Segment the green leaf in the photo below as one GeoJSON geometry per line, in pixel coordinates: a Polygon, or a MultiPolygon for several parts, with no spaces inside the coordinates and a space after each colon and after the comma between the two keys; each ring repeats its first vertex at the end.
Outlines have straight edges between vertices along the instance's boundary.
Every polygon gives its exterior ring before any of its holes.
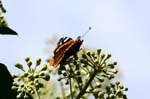
{"type": "Polygon", "coordinates": [[[2,26],[0,28],[0,34],[5,35],[18,35],[17,32],[8,27],[2,26]]]}
{"type": "Polygon", "coordinates": [[[13,83],[13,79],[11,75],[6,66],[7,65],[5,65],[1,63],[0,64],[0,99],[15,99],[16,95],[16,92],[12,90],[11,89],[13,83]]]}

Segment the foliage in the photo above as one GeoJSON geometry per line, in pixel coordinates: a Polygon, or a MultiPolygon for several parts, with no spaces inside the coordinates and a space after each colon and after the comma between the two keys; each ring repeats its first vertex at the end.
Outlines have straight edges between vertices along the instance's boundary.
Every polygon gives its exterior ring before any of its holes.
{"type": "Polygon", "coordinates": [[[13,79],[11,75],[6,66],[7,65],[5,65],[2,63],[0,63],[0,99],[16,99],[17,92],[11,89],[13,81],[13,79]]]}
{"type": "Polygon", "coordinates": [[[1,1],[0,2],[0,34],[5,35],[18,35],[17,32],[8,27],[8,25],[4,18],[3,13],[6,13],[6,10],[3,5],[1,1]]]}
{"type": "Polygon", "coordinates": [[[58,72],[60,76],[61,77],[57,80],[59,81],[64,80],[66,85],[69,85],[70,87],[70,93],[66,96],[63,98],[69,98],[73,99],[75,96],[76,98],[74,99],[79,99],[82,98],[86,99],[93,96],[93,97],[103,99],[126,99],[126,95],[124,93],[127,89],[128,88],[124,88],[120,83],[121,82],[117,82],[114,84],[110,83],[110,84],[105,85],[107,80],[110,80],[114,78],[118,71],[115,69],[115,65],[117,65],[117,62],[107,62],[108,60],[111,56],[111,54],[106,55],[102,53],[101,54],[101,49],[99,49],[95,52],[84,52],[80,58],[77,56],[72,57],[65,63],[60,65],[58,72]]]}
{"type": "Polygon", "coordinates": [[[42,82],[41,84],[41,80],[46,80],[47,82],[50,78],[49,73],[47,70],[47,66],[46,64],[42,65],[40,69],[38,71],[37,67],[41,64],[41,60],[39,57],[36,61],[36,62],[35,66],[33,66],[31,61],[29,57],[26,57],[25,60],[28,68],[26,71],[21,63],[17,63],[16,62],[15,67],[23,71],[21,74],[15,75],[14,73],[13,78],[17,80],[17,82],[14,82],[12,88],[13,90],[17,90],[18,93],[17,98],[22,98],[26,99],[27,98],[31,99],[31,98],[33,99],[33,97],[37,97],[37,99],[39,99],[39,92],[40,88],[42,88],[44,86],[42,82]]]}
{"type": "MultiPolygon", "coordinates": [[[[52,74],[54,75],[58,78],[57,80],[61,85],[61,92],[63,94],[58,94],[58,89],[60,89],[60,87],[56,89],[57,85],[55,88],[49,88],[49,91],[52,91],[54,95],[53,96],[48,98],[44,97],[43,99],[55,98],[60,99],[86,99],[92,97],[98,99],[96,98],[105,99],[127,99],[127,95],[123,92],[129,90],[123,86],[120,82],[112,83],[106,83],[108,79],[109,80],[113,79],[118,72],[115,67],[118,63],[114,61],[112,62],[108,61],[111,56],[111,54],[104,55],[106,54],[101,53],[101,49],[97,49],[97,51],[95,52],[87,52],[83,51],[80,55],[82,57],[78,57],[78,55],[73,56],[68,59],[65,63],[60,64],[60,66],[56,69],[50,69],[50,71],[47,71],[49,67],[48,68],[46,64],[42,66],[40,70],[37,71],[36,67],[40,65],[41,59],[37,59],[35,67],[33,67],[29,57],[24,59],[26,61],[28,68],[28,70],[24,70],[23,65],[19,63],[15,64],[15,66],[23,71],[22,73],[18,75],[14,75],[13,77],[17,79],[17,80],[18,81],[13,83],[13,89],[17,90],[18,93],[17,98],[24,96],[25,99],[29,95],[32,97],[38,97],[35,99],[40,99],[42,90],[42,87],[44,92],[44,87],[46,84],[41,80],[43,79],[47,81],[49,80],[49,76],[48,73],[56,72],[52,74]]],[[[49,84],[52,84],[53,80],[49,81],[49,84]]],[[[50,94],[47,89],[47,94],[48,92],[50,96],[50,94]]]]}

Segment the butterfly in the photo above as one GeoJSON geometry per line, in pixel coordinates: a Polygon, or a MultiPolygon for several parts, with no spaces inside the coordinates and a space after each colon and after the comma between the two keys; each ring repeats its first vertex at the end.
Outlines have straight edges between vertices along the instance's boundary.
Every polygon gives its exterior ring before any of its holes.
{"type": "Polygon", "coordinates": [[[81,46],[83,42],[84,41],[80,39],[85,36],[85,34],[89,32],[90,29],[91,31],[91,27],[89,27],[89,28],[82,36],[78,36],[74,41],[72,38],[68,37],[64,37],[60,38],[60,39],[57,44],[57,46],[54,51],[54,56],[51,58],[49,63],[51,67],[52,66],[57,67],[58,65],[66,61],[70,56],[74,55],[79,51],[81,46]]]}
{"type": "Polygon", "coordinates": [[[64,37],[60,38],[60,39],[57,44],[57,46],[54,51],[54,55],[50,60],[50,64],[49,62],[50,66],[52,66],[57,67],[57,66],[65,61],[71,56],[75,54],[80,50],[80,46],[82,45],[83,41],[82,39],[81,41],[81,36],[78,36],[76,40],[72,40],[74,39],[68,37],[64,37]]]}

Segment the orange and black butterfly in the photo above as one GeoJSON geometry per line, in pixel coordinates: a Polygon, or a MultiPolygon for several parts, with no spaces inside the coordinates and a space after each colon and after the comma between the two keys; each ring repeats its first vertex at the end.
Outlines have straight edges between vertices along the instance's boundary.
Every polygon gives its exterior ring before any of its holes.
{"type": "Polygon", "coordinates": [[[56,49],[54,51],[54,55],[50,60],[50,65],[55,67],[66,60],[67,59],[71,56],[75,54],[79,51],[81,44],[82,46],[83,40],[81,40],[81,36],[78,36],[76,40],[71,39],[73,38],[63,37],[59,39],[61,40],[58,41],[56,49]]]}
{"type": "MultiPolygon", "coordinates": [[[[78,36],[76,40],[72,40],[74,39],[68,37],[64,37],[60,38],[60,39],[57,44],[57,46],[54,51],[54,55],[50,60],[50,66],[54,66],[55,67],[67,60],[70,56],[75,55],[80,49],[81,44],[82,46],[83,40],[81,40],[81,36],[78,36]]],[[[82,36],[83,37],[87,32],[88,34],[89,30],[91,30],[91,27],[89,27],[88,31],[85,32],[82,36]]]]}

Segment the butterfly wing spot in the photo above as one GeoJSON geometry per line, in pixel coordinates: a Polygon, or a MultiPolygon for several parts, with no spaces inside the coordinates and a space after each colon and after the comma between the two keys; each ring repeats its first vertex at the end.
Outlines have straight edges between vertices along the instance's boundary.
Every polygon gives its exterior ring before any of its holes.
{"type": "Polygon", "coordinates": [[[71,38],[65,37],[61,37],[57,44],[59,46],[68,41],[69,40],[73,40],[71,38]]]}
{"type": "Polygon", "coordinates": [[[57,45],[61,45],[64,41],[64,40],[68,38],[66,37],[61,37],[57,44],[57,45]]]}

